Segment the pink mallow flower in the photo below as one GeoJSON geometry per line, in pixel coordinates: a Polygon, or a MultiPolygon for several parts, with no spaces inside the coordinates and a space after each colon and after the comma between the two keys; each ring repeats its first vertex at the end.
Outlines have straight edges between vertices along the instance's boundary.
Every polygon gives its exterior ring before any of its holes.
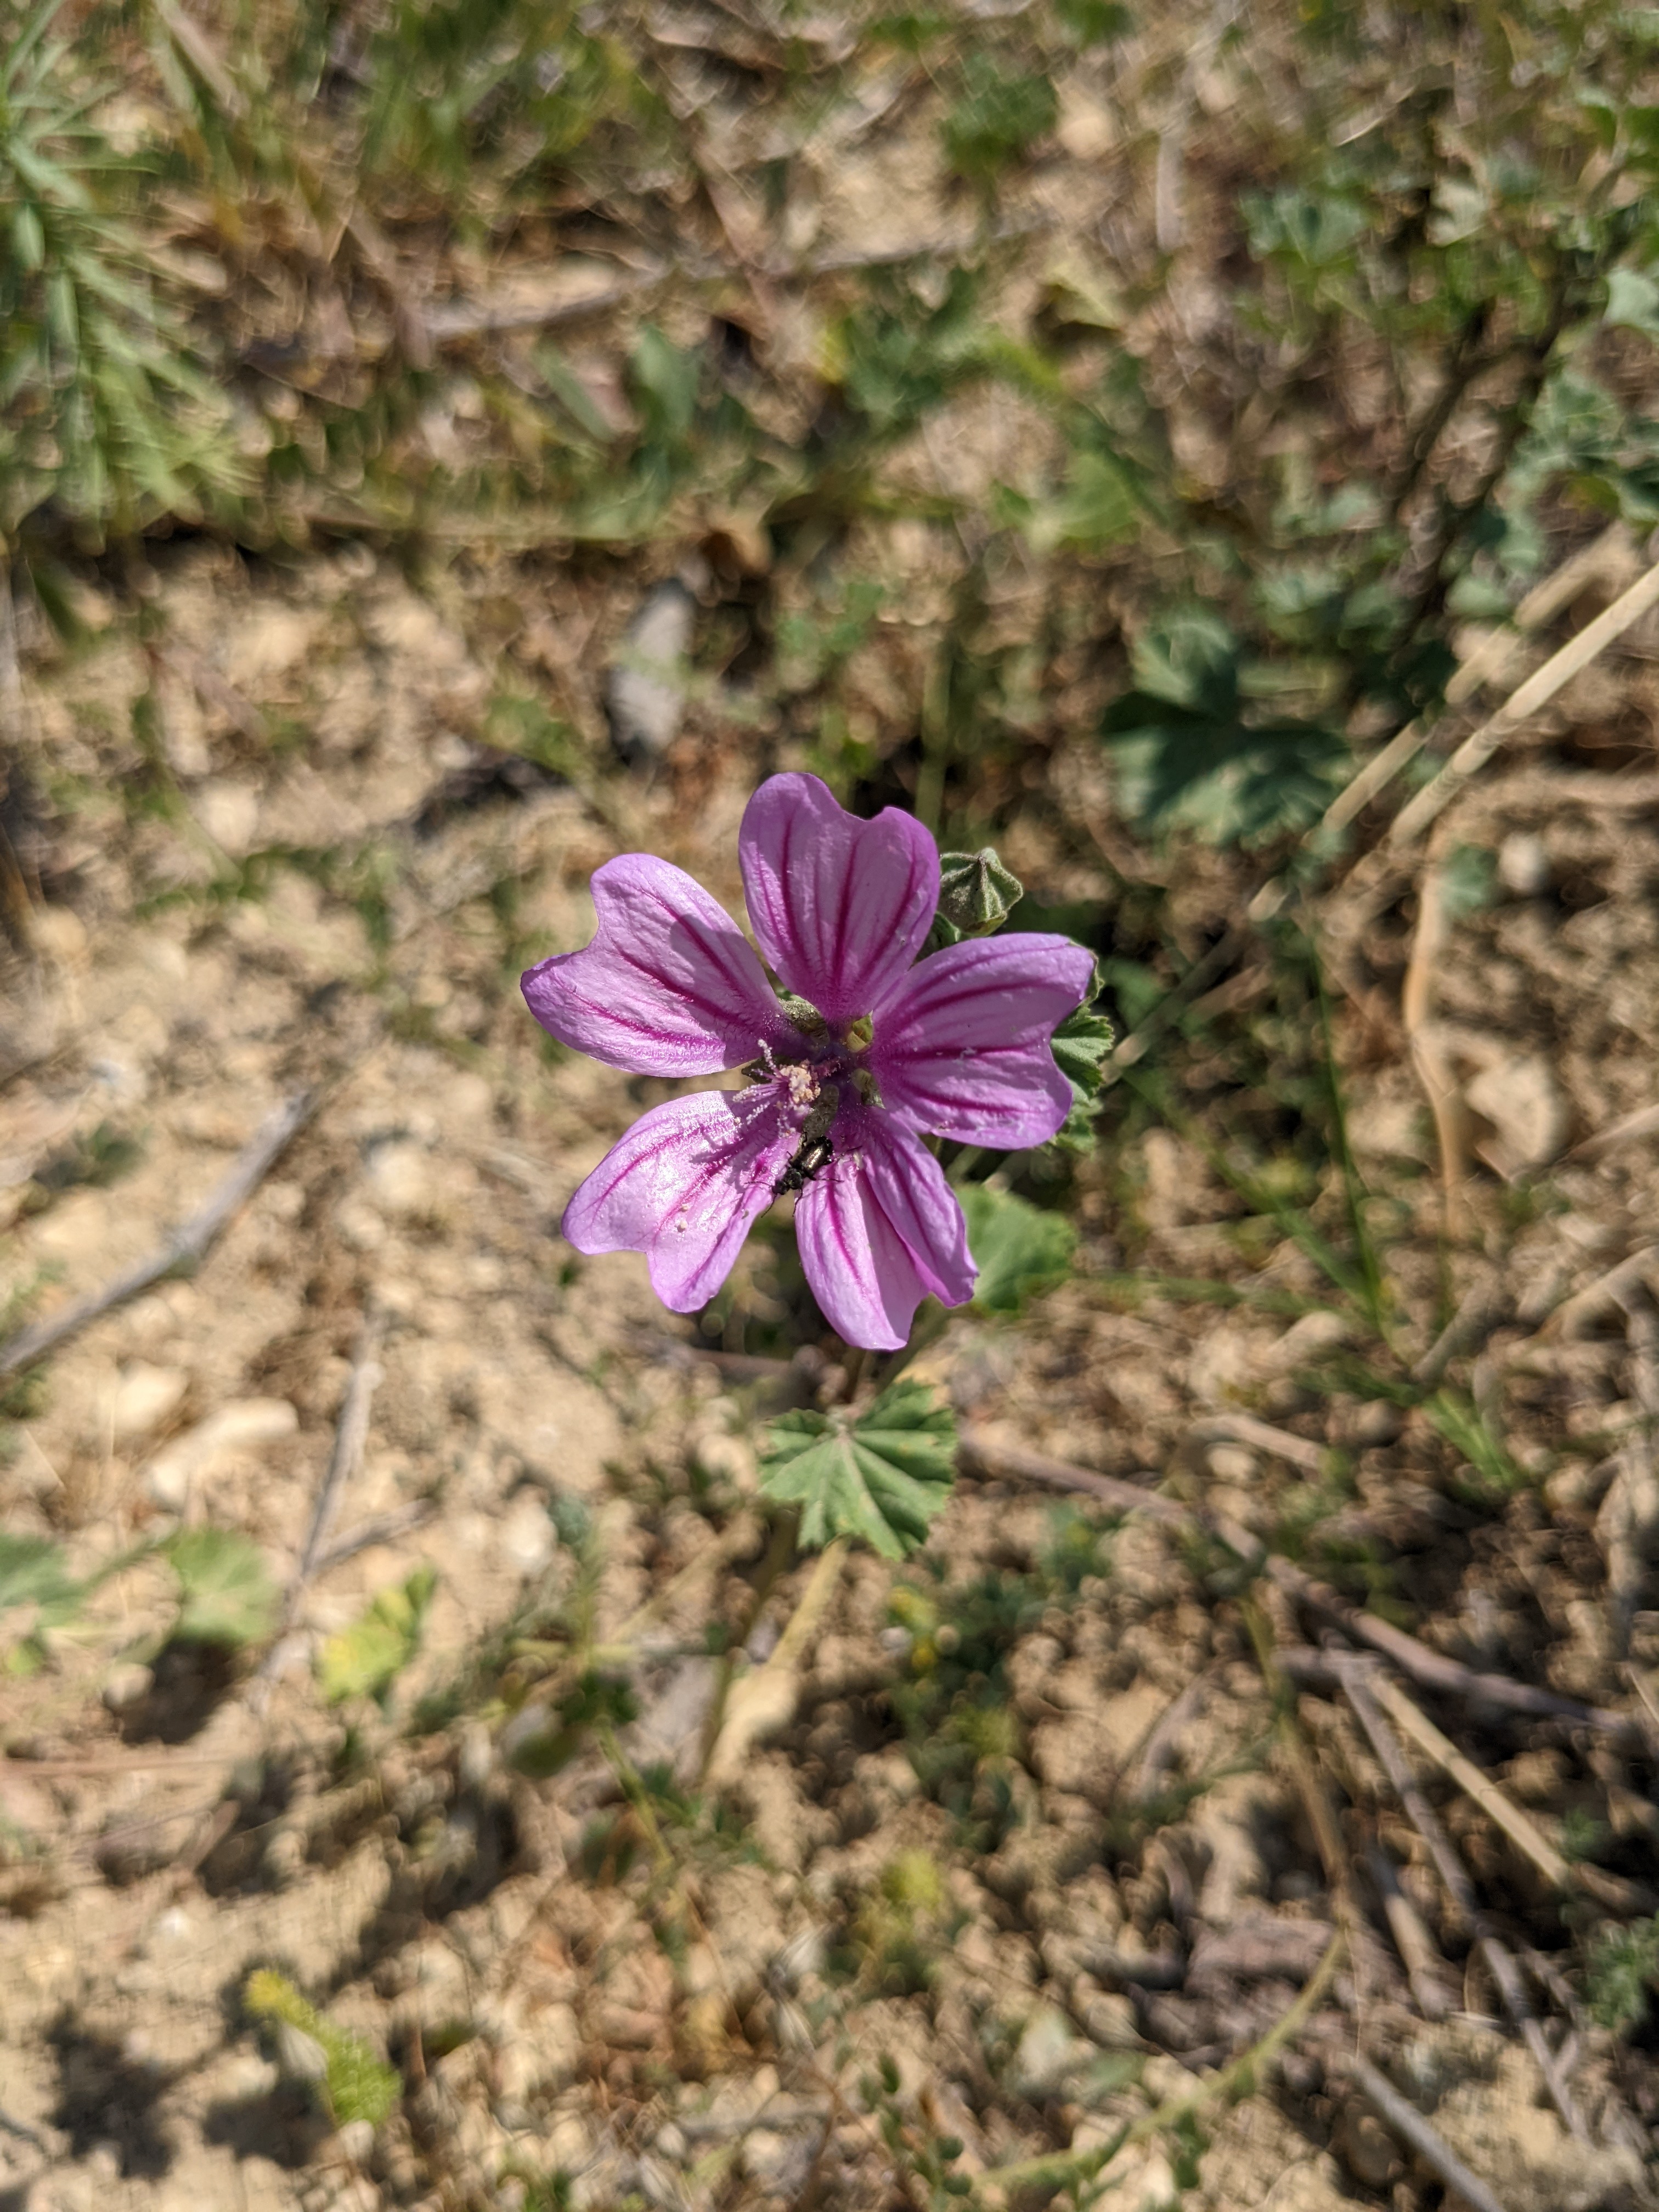
{"type": "Polygon", "coordinates": [[[1091,956],[1064,938],[1029,933],[958,943],[916,962],[939,902],[939,861],[934,842],[917,821],[891,808],[867,823],[846,812],[816,776],[775,775],[750,800],[738,834],[742,874],[755,939],[787,995],[775,994],[753,948],[719,904],[681,869],[645,854],[615,858],[592,878],[598,931],[586,949],[544,959],[521,979],[530,1011],[558,1042],[629,1073],[678,1079],[743,1067],[748,1087],[676,1097],[644,1113],[578,1189],[563,1213],[563,1233],[579,1252],[643,1251],[655,1293],[673,1311],[695,1311],[720,1289],[752,1225],[780,1194],[798,1190],[795,1224],[805,1275],[822,1312],[850,1345],[901,1349],[924,1295],[958,1306],[971,1297],[976,1274],[961,1209],[921,1132],[1009,1151],[1051,1139],[1066,1117],[1073,1094],[1050,1050],[1051,1034],[1089,988],[1091,956]]]}

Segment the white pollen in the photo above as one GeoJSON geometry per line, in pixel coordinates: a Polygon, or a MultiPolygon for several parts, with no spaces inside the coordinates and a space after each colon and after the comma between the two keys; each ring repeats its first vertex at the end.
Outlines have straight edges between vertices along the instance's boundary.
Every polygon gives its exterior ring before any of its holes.
{"type": "Polygon", "coordinates": [[[787,1070],[790,1103],[795,1109],[810,1107],[818,1097],[819,1085],[811,1069],[804,1065],[795,1064],[787,1070]]]}

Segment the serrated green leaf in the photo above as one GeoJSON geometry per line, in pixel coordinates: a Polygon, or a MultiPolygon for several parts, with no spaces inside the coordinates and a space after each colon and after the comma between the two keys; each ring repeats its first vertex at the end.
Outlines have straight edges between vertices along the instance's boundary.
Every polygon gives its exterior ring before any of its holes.
{"type": "Polygon", "coordinates": [[[761,1488],[769,1498],[800,1507],[799,1542],[816,1549],[842,1535],[860,1538],[884,1558],[901,1559],[919,1547],[953,1486],[956,1444],[955,1419],[933,1389],[914,1381],[901,1381],[880,1396],[860,1419],[852,1422],[845,1413],[792,1412],[769,1424],[762,1452],[761,1488]]]}
{"type": "MultiPolygon", "coordinates": [[[[1055,1030],[1051,1042],[1054,1058],[1073,1088],[1073,1103],[1066,1122],[1052,1141],[1064,1150],[1087,1153],[1094,1146],[1093,1108],[1103,1085],[1106,1064],[1116,1042],[1116,1028],[1110,1018],[1085,1004],[1072,1015],[1055,1030]]],[[[1099,969],[1090,994],[1100,987],[1099,969]]]]}
{"type": "Polygon", "coordinates": [[[1036,505],[1025,526],[1034,550],[1046,554],[1073,546],[1085,552],[1107,549],[1133,534],[1141,515],[1133,483],[1123,468],[1110,455],[1085,450],[1073,456],[1063,485],[1054,497],[1036,505]]]}
{"type": "Polygon", "coordinates": [[[161,1548],[180,1585],[180,1607],[173,1634],[180,1640],[235,1648],[259,1641],[274,1627],[278,1598],[260,1548],[248,1537],[232,1531],[205,1528],[179,1532],[161,1548]]]}
{"type": "Polygon", "coordinates": [[[1066,1019],[1054,1032],[1051,1043],[1054,1058],[1070,1083],[1087,1097],[1098,1095],[1106,1062],[1116,1042],[1116,1027],[1108,1015],[1084,1006],[1066,1019]]]}
{"type": "Polygon", "coordinates": [[[382,1698],[418,1650],[436,1577],[430,1566],[421,1566],[401,1584],[380,1592],[355,1623],[324,1643],[318,1661],[319,1680],[330,1704],[358,1695],[382,1698]]]}
{"type": "Polygon", "coordinates": [[[1011,1194],[998,1191],[985,1184],[974,1184],[957,1193],[967,1220],[969,1248],[979,1271],[972,1304],[980,1311],[1017,1314],[1030,1297],[1066,1279],[1076,1245],[1076,1231],[1063,1216],[1037,1208],[1011,1194]]]}
{"type": "Polygon", "coordinates": [[[1305,829],[1318,818],[1342,781],[1352,756],[1341,735],[1315,724],[1291,722],[1257,726],[1172,706],[1140,691],[1120,698],[1103,720],[1102,734],[1115,753],[1117,793],[1127,813],[1146,829],[1181,826],[1191,829],[1214,844],[1255,843],[1305,829]]]}

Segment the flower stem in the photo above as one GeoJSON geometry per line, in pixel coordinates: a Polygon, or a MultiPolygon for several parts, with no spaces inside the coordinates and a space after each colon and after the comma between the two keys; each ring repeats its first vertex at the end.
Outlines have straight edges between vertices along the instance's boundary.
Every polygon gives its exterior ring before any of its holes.
{"type": "Polygon", "coordinates": [[[739,1630],[733,1635],[721,1657],[714,1698],[705,1723],[697,1784],[702,1785],[723,1724],[738,1652],[747,1644],[777,1583],[793,1559],[799,1517],[793,1510],[780,1513],[773,1522],[771,1540],[739,1630]]]}

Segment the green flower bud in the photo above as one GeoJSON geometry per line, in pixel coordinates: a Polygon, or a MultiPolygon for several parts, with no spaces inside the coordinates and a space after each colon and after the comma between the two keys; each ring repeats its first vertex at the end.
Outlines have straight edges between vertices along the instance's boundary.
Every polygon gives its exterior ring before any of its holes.
{"type": "Polygon", "coordinates": [[[1000,927],[1024,894],[1023,884],[1000,860],[994,849],[988,847],[975,854],[944,854],[941,858],[939,915],[960,936],[987,936],[1000,927]]]}

